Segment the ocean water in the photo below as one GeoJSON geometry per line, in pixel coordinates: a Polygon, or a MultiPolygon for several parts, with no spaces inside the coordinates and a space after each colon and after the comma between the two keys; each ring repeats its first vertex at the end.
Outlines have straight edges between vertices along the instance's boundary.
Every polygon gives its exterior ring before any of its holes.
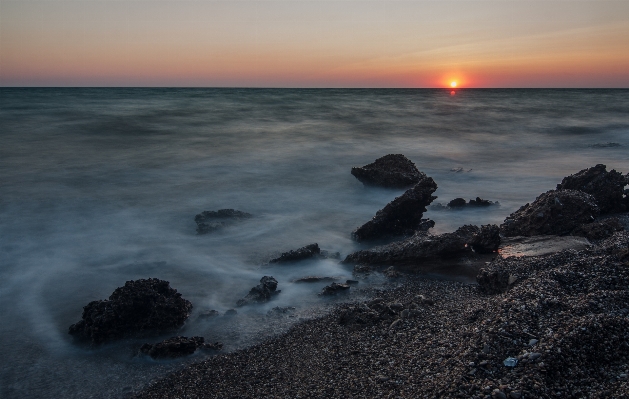
{"type": "MultiPolygon", "coordinates": [[[[403,191],[362,186],[350,173],[351,166],[362,166],[388,153],[403,153],[439,184],[436,203],[446,203],[457,197],[497,200],[501,205],[483,209],[456,211],[429,210],[425,216],[436,221],[435,233],[449,232],[464,224],[499,223],[520,206],[558,184],[564,176],[601,162],[626,174],[629,170],[629,90],[458,90],[453,94],[448,90],[155,89],[4,89],[0,89],[0,351],[0,398],[93,398],[122,397],[163,374],[209,355],[200,353],[183,360],[160,362],[133,355],[143,340],[128,340],[93,349],[76,345],[67,333],[68,326],[81,318],[82,307],[92,300],[104,299],[127,280],[152,277],[165,279],[195,305],[193,313],[181,334],[203,336],[209,341],[224,341],[226,351],[240,348],[281,331],[301,317],[313,317],[335,301],[316,296],[324,284],[293,284],[292,279],[309,275],[351,277],[351,268],[332,260],[309,261],[289,266],[261,266],[273,255],[315,242],[323,249],[344,255],[364,247],[352,241],[349,233],[403,191]],[[240,309],[239,316],[202,321],[195,317],[207,308],[225,312],[266,274],[277,277],[282,292],[271,303],[240,309]],[[254,218],[204,236],[196,235],[194,217],[200,211],[233,208],[254,214],[254,218]],[[269,318],[265,314],[273,306],[296,306],[295,317],[269,318]]],[[[360,284],[383,284],[376,277],[360,284]]]]}

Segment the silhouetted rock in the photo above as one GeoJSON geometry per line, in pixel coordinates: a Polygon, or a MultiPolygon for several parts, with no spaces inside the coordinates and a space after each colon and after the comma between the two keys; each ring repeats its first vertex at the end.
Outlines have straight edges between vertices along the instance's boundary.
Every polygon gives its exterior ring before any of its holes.
{"type": "Polygon", "coordinates": [[[467,204],[465,199],[461,198],[456,198],[449,202],[447,206],[451,208],[459,208],[467,206],[465,205],[467,204]]]}
{"type": "Polygon", "coordinates": [[[217,211],[205,211],[196,215],[194,220],[197,224],[197,234],[206,234],[215,230],[243,219],[247,219],[253,216],[248,213],[232,209],[222,209],[217,211]]]}
{"type": "Polygon", "coordinates": [[[423,213],[426,212],[426,206],[430,204],[436,197],[431,195],[438,187],[432,178],[426,177],[413,187],[378,211],[372,219],[357,229],[352,233],[352,237],[358,241],[368,240],[393,236],[410,235],[417,230],[425,228],[425,223],[432,222],[431,227],[434,226],[434,222],[422,219],[423,213]]]}
{"type": "Polygon", "coordinates": [[[570,235],[585,237],[591,240],[601,240],[612,236],[615,232],[624,230],[623,226],[617,218],[608,218],[603,220],[579,226],[572,231],[570,235]]]}
{"type": "Polygon", "coordinates": [[[495,225],[483,225],[478,233],[474,234],[471,241],[469,243],[474,251],[478,253],[488,253],[497,252],[501,241],[500,236],[500,230],[499,226],[495,225]]]}
{"type": "Polygon", "coordinates": [[[471,207],[487,207],[493,205],[497,205],[499,202],[494,202],[487,200],[481,199],[480,197],[476,197],[476,199],[471,199],[467,202],[462,198],[456,198],[449,202],[446,207],[440,205],[441,208],[460,209],[471,207]]]}
{"type": "Polygon", "coordinates": [[[337,280],[339,278],[332,277],[328,277],[310,276],[306,276],[308,277],[304,277],[294,280],[295,283],[308,283],[325,282],[337,280]]]}
{"type": "Polygon", "coordinates": [[[271,259],[268,263],[283,263],[294,262],[312,258],[314,257],[318,257],[321,253],[320,249],[317,243],[315,243],[300,248],[296,250],[291,250],[287,252],[283,253],[277,258],[271,259]]]}
{"type": "Polygon", "coordinates": [[[426,175],[418,170],[413,162],[401,154],[390,154],[377,159],[374,163],[359,167],[353,167],[351,173],[360,181],[366,185],[375,185],[392,188],[401,188],[410,186],[417,183],[422,179],[426,178],[426,175]]]}
{"type": "Polygon", "coordinates": [[[215,350],[219,350],[223,347],[222,343],[217,342],[213,344],[204,344],[204,337],[193,337],[189,338],[180,336],[173,337],[156,344],[145,344],[140,348],[140,352],[148,355],[155,359],[170,358],[177,358],[193,354],[198,348],[201,348],[215,350]]]}
{"type": "Polygon", "coordinates": [[[595,165],[597,166],[582,170],[576,174],[565,177],[560,184],[557,185],[557,190],[564,190],[568,189],[577,190],[590,194],[594,197],[596,201],[601,213],[618,212],[623,212],[627,210],[626,204],[626,200],[623,196],[624,188],[629,182],[626,177],[614,170],[607,172],[604,164],[595,165]]]}
{"type": "Polygon", "coordinates": [[[497,204],[496,202],[492,202],[488,200],[481,199],[480,197],[476,197],[476,199],[470,200],[469,201],[467,205],[471,207],[485,207],[497,204]]]}
{"type": "Polygon", "coordinates": [[[269,276],[265,276],[260,279],[260,284],[252,288],[245,298],[238,300],[237,305],[239,307],[243,306],[250,303],[261,303],[268,302],[272,297],[280,292],[276,290],[278,284],[277,280],[269,276]]]}
{"type": "Polygon", "coordinates": [[[579,225],[593,222],[599,213],[599,209],[593,196],[581,191],[565,189],[567,190],[551,190],[539,196],[533,203],[525,205],[505,219],[505,223],[500,226],[502,234],[508,237],[517,236],[552,235],[564,235],[568,234],[579,225]]]}
{"type": "Polygon", "coordinates": [[[124,286],[116,289],[107,300],[92,301],[84,307],[82,320],[70,326],[69,333],[79,338],[88,339],[96,344],[120,338],[130,334],[150,331],[159,332],[177,329],[182,326],[189,315],[193,305],[186,300],[174,289],[169,286],[169,282],[153,278],[125,282],[124,286]]]}
{"type": "Polygon", "coordinates": [[[386,264],[391,265],[410,265],[430,259],[440,259],[453,257],[467,252],[471,252],[471,247],[467,244],[472,242],[475,235],[482,231],[476,226],[466,225],[461,227],[452,233],[447,233],[439,235],[432,235],[424,233],[417,233],[408,239],[369,249],[355,252],[346,257],[343,263],[354,263],[364,265],[382,265],[386,264]]]}
{"type": "Polygon", "coordinates": [[[345,284],[332,283],[332,284],[327,286],[323,288],[322,292],[318,295],[323,296],[329,296],[338,294],[338,293],[347,291],[350,289],[350,285],[346,284],[345,284]]]}

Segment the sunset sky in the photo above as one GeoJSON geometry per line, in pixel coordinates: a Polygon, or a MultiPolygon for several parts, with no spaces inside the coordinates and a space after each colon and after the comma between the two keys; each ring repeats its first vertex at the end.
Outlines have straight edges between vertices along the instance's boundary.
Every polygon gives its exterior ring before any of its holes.
{"type": "Polygon", "coordinates": [[[50,0],[44,1],[0,0],[0,86],[121,86],[288,87],[448,87],[453,80],[464,87],[629,87],[629,1],[338,1],[196,1],[50,0]]]}

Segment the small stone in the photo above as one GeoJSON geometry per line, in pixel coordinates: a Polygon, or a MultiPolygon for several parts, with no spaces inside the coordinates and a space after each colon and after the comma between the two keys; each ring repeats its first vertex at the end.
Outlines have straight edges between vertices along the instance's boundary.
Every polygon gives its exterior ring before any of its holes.
{"type": "Polygon", "coordinates": [[[380,382],[385,382],[389,380],[390,378],[386,376],[382,375],[380,375],[375,378],[380,382]]]}
{"type": "Polygon", "coordinates": [[[518,359],[513,357],[509,357],[503,361],[504,366],[509,367],[514,367],[517,365],[518,361],[518,359]]]}
{"type": "Polygon", "coordinates": [[[397,320],[393,321],[389,328],[391,329],[395,327],[400,323],[401,319],[395,319],[397,320]]]}
{"type": "Polygon", "coordinates": [[[511,391],[509,395],[512,399],[520,399],[522,395],[522,393],[518,391],[511,391]]]}
{"type": "Polygon", "coordinates": [[[507,399],[507,398],[504,392],[498,390],[494,390],[493,394],[492,392],[492,397],[496,399],[507,399]]]}
{"type": "Polygon", "coordinates": [[[528,346],[533,346],[539,342],[537,339],[531,339],[528,344],[528,346]]]}
{"type": "Polygon", "coordinates": [[[541,357],[541,353],[535,352],[534,353],[530,353],[528,358],[533,361],[541,357]]]}

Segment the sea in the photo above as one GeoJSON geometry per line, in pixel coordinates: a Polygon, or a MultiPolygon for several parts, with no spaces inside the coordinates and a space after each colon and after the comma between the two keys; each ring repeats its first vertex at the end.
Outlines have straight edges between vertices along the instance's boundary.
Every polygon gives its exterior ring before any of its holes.
{"type": "MultiPolygon", "coordinates": [[[[280,253],[313,243],[341,257],[370,245],[353,241],[350,233],[405,190],[366,187],[350,174],[351,167],[363,166],[386,154],[403,154],[438,184],[436,204],[446,204],[455,197],[488,199],[498,205],[454,211],[431,205],[424,216],[435,221],[433,234],[448,233],[465,224],[500,224],[506,216],[557,185],[563,177],[600,163],[624,173],[629,172],[629,90],[523,89],[268,89],[209,88],[0,88],[0,373],[0,398],[123,398],[161,376],[215,354],[201,351],[180,360],[158,361],[137,354],[140,345],[177,335],[202,336],[209,342],[224,342],[224,352],[241,349],[285,331],[296,322],[326,313],[335,303],[359,299],[362,287],[388,287],[395,283],[376,275],[364,279],[343,298],[327,299],[317,295],[326,283],[298,284],[293,280],[309,275],[352,279],[352,268],[333,258],[270,266],[267,261],[280,253]],[[129,339],[91,348],[74,341],[67,328],[81,318],[83,307],[92,300],[105,299],[126,281],[151,277],[166,280],[195,306],[183,330],[151,338],[129,339]],[[239,308],[235,317],[197,318],[210,308],[225,313],[266,275],[277,278],[281,292],[269,303],[239,308]],[[253,217],[204,235],[197,235],[194,218],[199,212],[231,208],[251,213],[253,217]],[[296,308],[278,317],[266,315],[277,306],[296,308]]],[[[473,285],[473,275],[433,275],[426,278],[453,278],[473,285]]]]}

